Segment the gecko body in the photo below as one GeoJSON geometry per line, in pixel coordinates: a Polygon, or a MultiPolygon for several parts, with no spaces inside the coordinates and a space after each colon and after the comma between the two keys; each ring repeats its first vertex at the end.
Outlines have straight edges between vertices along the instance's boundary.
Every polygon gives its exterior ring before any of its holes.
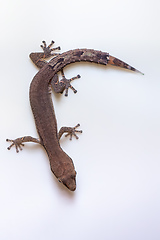
{"type": "Polygon", "coordinates": [[[60,93],[65,92],[65,96],[69,95],[68,94],[68,89],[71,88],[76,94],[76,91],[71,84],[72,80],[80,78],[80,74],[70,79],[66,79],[63,72],[64,67],[71,63],[78,62],[91,62],[105,65],[109,64],[117,66],[128,69],[133,71],[140,72],[129,65],[118,59],[109,55],[109,53],[107,53],[91,49],[78,49],[72,50],[59,54],[52,53],[53,50],[59,50],[61,47],[55,48],[51,48],[54,42],[52,41],[48,48],[44,40],[42,47],[44,52],[36,53],[31,53],[30,56],[31,59],[34,63],[40,69],[33,79],[30,86],[30,102],[36,125],[37,131],[39,135],[39,139],[28,136],[22,138],[18,138],[14,140],[6,140],[12,142],[8,149],[15,145],[17,152],[19,148],[21,151],[24,142],[33,142],[41,144],[47,152],[49,158],[51,169],[55,176],[58,178],[59,182],[63,183],[66,187],[72,191],[76,190],[76,173],[74,165],[72,159],[64,152],[60,146],[59,139],[65,132],[72,138],[73,134],[77,138],[78,138],[76,134],[77,132],[81,133],[81,130],[77,130],[78,124],[74,128],[68,127],[62,127],[58,134],[57,127],[57,123],[54,111],[53,105],[50,94],[50,85],[54,88],[55,92],[60,93]],[[59,82],[57,73],[61,71],[62,75],[62,80],[59,82]],[[48,63],[44,60],[49,57],[53,57],[48,63]]]}

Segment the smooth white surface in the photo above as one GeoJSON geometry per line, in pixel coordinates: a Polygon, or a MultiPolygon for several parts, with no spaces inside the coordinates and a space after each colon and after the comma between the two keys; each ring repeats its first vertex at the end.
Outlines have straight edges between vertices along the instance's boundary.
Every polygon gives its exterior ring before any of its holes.
{"type": "Polygon", "coordinates": [[[160,177],[159,173],[160,165],[160,95],[159,64],[160,44],[159,25],[160,21],[159,8],[159,1],[151,1],[137,0],[133,2],[125,0],[101,1],[69,1],[65,0],[57,1],[50,0],[42,1],[34,1],[6,0],[0,3],[0,25],[1,37],[0,51],[1,55],[0,62],[0,77],[1,81],[0,94],[1,123],[0,140],[0,240],[7,240],[74,240],[122,240],[160,240],[160,234],[160,177]],[[41,40],[46,40],[48,44],[52,39],[56,41],[55,46],[61,45],[62,52],[70,49],[86,47],[105,51],[125,61],[145,73],[144,77],[138,74],[112,67],[106,67],[88,64],[75,64],[64,70],[68,78],[80,74],[82,78],[74,81],[73,85],[79,92],[75,95],[69,90],[69,97],[52,95],[59,128],[64,125],[73,126],[80,121],[83,132],[78,141],[62,139],[61,144],[65,151],[72,157],[78,173],[77,178],[77,192],[71,193],[59,184],[51,172],[47,156],[42,148],[33,144],[26,144],[22,152],[16,154],[15,149],[7,151],[8,143],[4,143],[6,138],[14,138],[26,135],[37,136],[28,96],[30,83],[37,70],[28,57],[30,52],[40,51],[41,40]]]}

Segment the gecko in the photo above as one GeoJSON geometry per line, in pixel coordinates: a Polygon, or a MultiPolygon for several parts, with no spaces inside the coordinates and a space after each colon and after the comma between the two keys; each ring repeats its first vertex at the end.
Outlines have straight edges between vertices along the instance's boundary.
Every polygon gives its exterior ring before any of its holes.
{"type": "Polygon", "coordinates": [[[30,58],[35,65],[40,69],[33,79],[30,85],[30,91],[29,93],[30,103],[34,118],[36,127],[40,139],[29,136],[20,137],[14,140],[8,139],[5,140],[12,143],[8,148],[9,151],[14,145],[18,153],[22,148],[25,142],[32,142],[40,144],[46,150],[49,160],[51,170],[60,183],[67,187],[71,191],[75,191],[76,187],[76,173],[73,161],[61,148],[59,140],[64,133],[72,139],[72,135],[78,139],[77,133],[82,133],[82,130],[76,130],[80,125],[79,123],[74,127],[63,127],[57,132],[57,122],[51,97],[51,86],[57,94],[65,92],[65,96],[68,96],[68,90],[72,89],[75,94],[78,91],[71,85],[71,81],[80,78],[80,74],[70,79],[66,78],[63,71],[64,67],[72,63],[79,62],[88,62],[106,65],[108,64],[124,68],[132,71],[141,73],[141,72],[124,62],[110,55],[109,53],[91,49],[76,49],[67,51],[60,54],[53,51],[60,50],[60,47],[53,48],[54,40],[47,46],[46,42],[42,41],[41,47],[43,51],[30,54],[30,58]],[[60,71],[62,75],[62,79],[60,81],[58,75],[60,71]],[[48,61],[46,60],[52,58],[48,61]]]}

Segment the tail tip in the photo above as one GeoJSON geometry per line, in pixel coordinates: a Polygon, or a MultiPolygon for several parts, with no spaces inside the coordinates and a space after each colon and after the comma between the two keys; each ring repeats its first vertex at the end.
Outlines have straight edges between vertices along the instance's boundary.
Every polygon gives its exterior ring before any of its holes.
{"type": "Polygon", "coordinates": [[[143,75],[144,75],[144,73],[136,69],[135,68],[135,72],[139,73],[143,75]]]}
{"type": "Polygon", "coordinates": [[[144,75],[144,73],[130,66],[128,66],[128,69],[134,71],[143,75],[144,75]]]}

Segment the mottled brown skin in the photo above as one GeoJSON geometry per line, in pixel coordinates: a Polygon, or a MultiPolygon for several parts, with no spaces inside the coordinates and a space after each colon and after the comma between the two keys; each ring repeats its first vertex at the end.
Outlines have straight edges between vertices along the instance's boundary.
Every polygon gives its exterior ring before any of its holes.
{"type": "Polygon", "coordinates": [[[111,56],[107,53],[95,50],[89,49],[77,49],[68,51],[61,54],[52,54],[52,50],[59,50],[60,48],[51,48],[54,42],[52,41],[50,45],[47,48],[45,41],[43,41],[43,52],[39,53],[31,53],[30,56],[31,59],[40,70],[35,76],[32,81],[30,87],[30,102],[40,140],[29,136],[12,140],[7,139],[7,141],[11,141],[13,143],[7,148],[9,149],[15,145],[17,153],[20,149],[21,151],[24,142],[33,142],[41,144],[45,149],[48,155],[50,163],[51,169],[54,174],[58,179],[61,182],[69,189],[73,192],[76,188],[76,173],[72,159],[64,152],[60,146],[59,141],[60,137],[66,132],[70,137],[70,140],[74,136],[77,138],[76,132],[82,132],[75,129],[80,126],[78,125],[73,128],[69,127],[62,127],[58,134],[57,129],[57,123],[50,94],[50,85],[54,88],[55,92],[60,93],[65,92],[65,96],[69,95],[68,94],[68,89],[71,88],[75,93],[77,92],[70,84],[72,80],[80,78],[79,75],[71,79],[66,79],[63,72],[63,68],[67,65],[76,62],[86,61],[87,62],[92,62],[105,65],[109,64],[126,68],[133,71],[138,71],[132,67],[118,59],[111,56]],[[58,79],[58,75],[57,74],[60,70],[62,74],[62,79],[60,82],[58,79]],[[54,57],[47,63],[44,59],[49,57],[54,57]]]}

